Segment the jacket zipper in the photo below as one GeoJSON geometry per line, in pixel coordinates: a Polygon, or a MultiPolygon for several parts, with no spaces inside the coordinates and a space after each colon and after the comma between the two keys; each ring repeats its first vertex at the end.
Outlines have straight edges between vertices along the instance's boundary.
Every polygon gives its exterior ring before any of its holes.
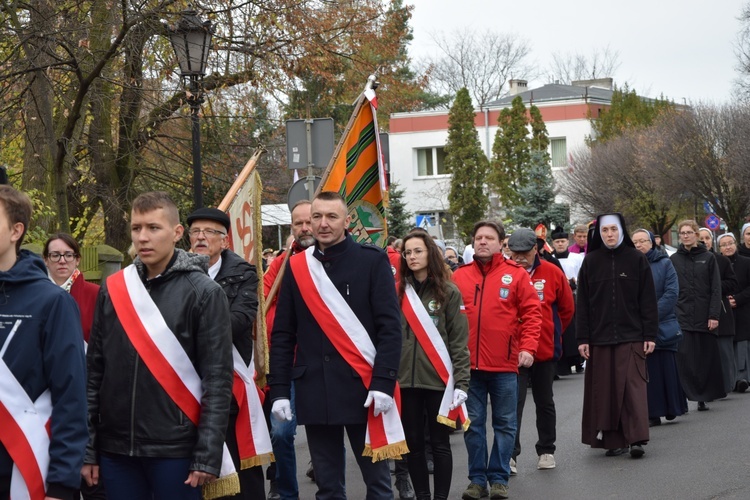
{"type": "MultiPolygon", "coordinates": [[[[483,294],[486,277],[484,273],[483,276],[481,289],[477,284],[476,286],[476,291],[479,292],[479,306],[477,324],[476,356],[475,370],[479,370],[480,349],[481,322],[481,318],[483,299],[483,294]]],[[[476,299],[477,295],[475,292],[475,306],[476,304],[476,299]]]]}
{"type": "Polygon", "coordinates": [[[130,419],[131,417],[130,428],[130,448],[129,455],[132,456],[134,455],[134,430],[135,408],[136,389],[137,383],[137,377],[139,356],[136,353],[136,358],[134,367],[133,378],[133,384],[131,396],[131,412],[130,419]]]}

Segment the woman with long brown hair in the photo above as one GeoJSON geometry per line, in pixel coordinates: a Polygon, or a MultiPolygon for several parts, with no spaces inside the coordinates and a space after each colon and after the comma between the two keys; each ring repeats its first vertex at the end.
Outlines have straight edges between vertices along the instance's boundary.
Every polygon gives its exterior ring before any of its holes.
{"type": "Polygon", "coordinates": [[[465,403],[469,380],[468,322],[464,313],[461,293],[451,281],[440,250],[427,233],[416,231],[404,237],[398,289],[402,312],[403,343],[399,376],[402,398],[402,420],[409,451],[408,468],[418,500],[447,499],[449,495],[453,465],[449,439],[451,428],[468,425],[465,403]],[[425,412],[434,458],[434,482],[435,496],[431,497],[428,471],[425,454],[424,419],[425,412]]]}

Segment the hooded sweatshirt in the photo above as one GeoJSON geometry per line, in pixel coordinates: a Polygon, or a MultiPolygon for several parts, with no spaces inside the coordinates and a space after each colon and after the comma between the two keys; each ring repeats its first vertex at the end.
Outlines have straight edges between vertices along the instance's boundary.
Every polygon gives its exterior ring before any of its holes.
{"type": "MultiPolygon", "coordinates": [[[[11,330],[17,325],[17,330],[2,358],[33,402],[46,390],[50,390],[53,406],[50,424],[51,441],[49,448],[50,461],[47,474],[47,495],[72,500],[81,482],[80,476],[87,440],[86,379],[83,337],[78,307],[72,297],[64,290],[49,280],[44,262],[38,257],[25,250],[20,253],[14,266],[6,272],[0,272],[0,345],[4,344],[11,330]]],[[[0,443],[0,477],[11,476],[12,461],[4,446],[0,443]]]]}

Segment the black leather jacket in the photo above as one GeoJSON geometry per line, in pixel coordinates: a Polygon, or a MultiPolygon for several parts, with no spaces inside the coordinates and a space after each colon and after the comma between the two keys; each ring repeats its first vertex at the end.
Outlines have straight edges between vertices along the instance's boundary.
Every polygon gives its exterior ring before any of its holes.
{"type": "Polygon", "coordinates": [[[231,332],[227,299],[220,286],[206,275],[208,257],[188,253],[177,249],[165,272],[157,278],[146,281],[143,266],[138,257],[134,262],[152,299],[157,305],[166,323],[178,339],[202,379],[203,393],[199,426],[195,426],[179,408],[153,376],[129,340],[114,309],[106,283],[102,287],[98,298],[87,355],[88,377],[89,432],[90,436],[85,463],[98,463],[98,452],[105,452],[122,455],[167,458],[192,457],[190,469],[218,475],[229,412],[233,374],[231,347],[231,332]]]}

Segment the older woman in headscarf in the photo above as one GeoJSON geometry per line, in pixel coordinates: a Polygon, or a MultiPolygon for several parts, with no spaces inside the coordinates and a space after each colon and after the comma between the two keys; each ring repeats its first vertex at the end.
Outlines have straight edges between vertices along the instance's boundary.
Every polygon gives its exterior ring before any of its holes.
{"type": "Polygon", "coordinates": [[[728,297],[738,291],[739,287],[734,270],[729,259],[714,249],[713,240],[713,233],[710,229],[703,227],[699,229],[699,240],[703,242],[707,249],[715,255],[719,269],[721,280],[721,294],[722,306],[719,319],[718,336],[719,351],[725,392],[729,393],[734,389],[736,381],[736,367],[734,351],[735,321],[734,316],[728,297]]]}
{"type": "Polygon", "coordinates": [[[738,283],[738,292],[728,296],[729,302],[734,314],[735,326],[734,348],[736,367],[736,382],[734,388],[735,392],[744,392],[748,389],[750,377],[750,259],[739,254],[737,241],[732,233],[719,235],[717,243],[720,251],[732,264],[738,283]]]}
{"type": "Polygon", "coordinates": [[[746,222],[741,229],[740,235],[740,239],[737,243],[737,250],[740,255],[744,257],[750,257],[750,222],[746,222]]]}
{"type": "Polygon", "coordinates": [[[679,380],[675,357],[679,341],[682,336],[674,309],[679,295],[679,286],[676,272],[668,256],[663,252],[656,248],[654,234],[644,229],[637,229],[632,236],[632,240],[637,250],[645,254],[650,264],[655,286],[658,307],[659,329],[656,340],[656,348],[652,354],[646,358],[649,377],[647,388],[649,417],[649,426],[661,425],[661,416],[671,420],[687,411],[687,402],[679,380]]]}

